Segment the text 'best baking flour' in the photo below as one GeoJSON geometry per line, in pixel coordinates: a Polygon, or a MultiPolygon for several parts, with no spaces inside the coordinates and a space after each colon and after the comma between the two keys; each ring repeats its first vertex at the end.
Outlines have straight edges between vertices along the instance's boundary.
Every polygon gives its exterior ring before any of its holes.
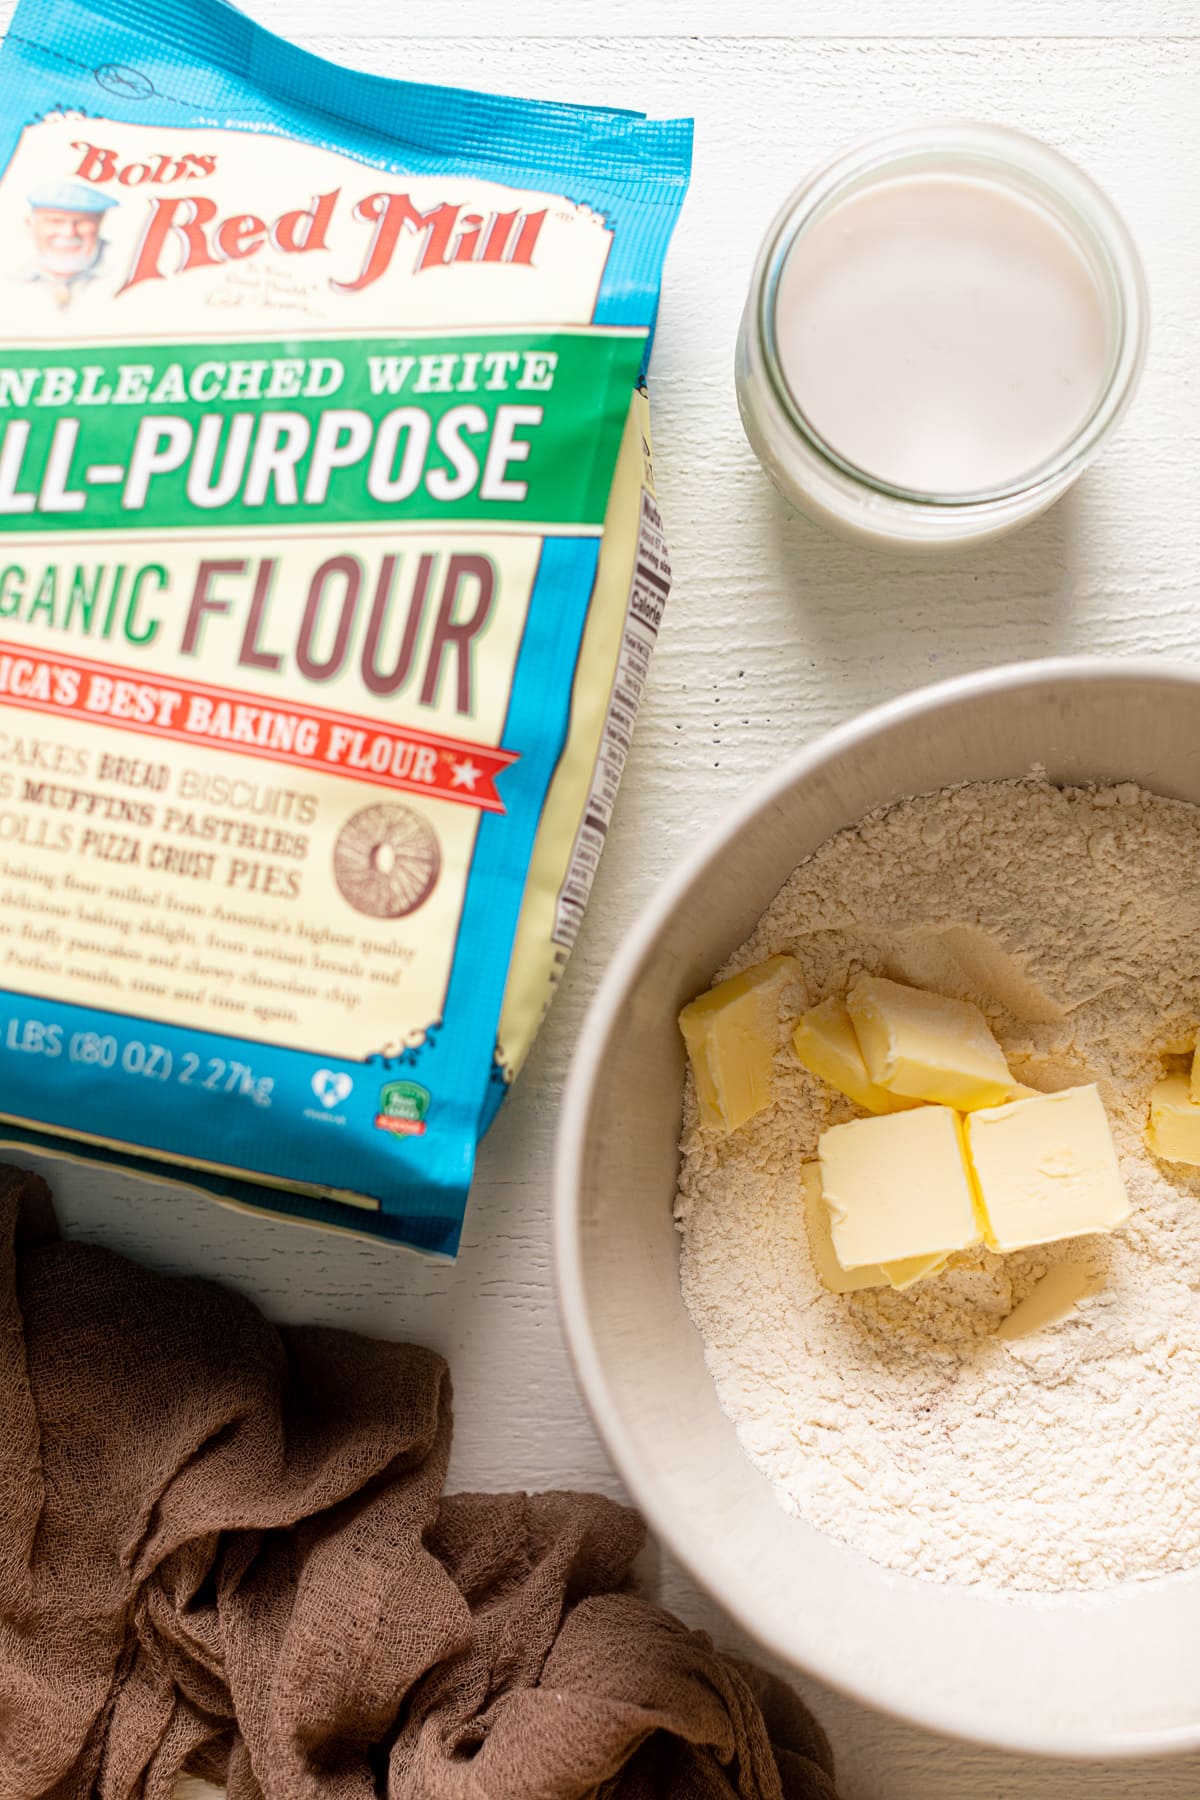
{"type": "Polygon", "coordinates": [[[689,178],[691,123],[383,81],[317,62],[215,1],[112,0],[102,7],[23,0],[0,61],[0,1098],[6,1137],[179,1173],[220,1197],[449,1254],[457,1246],[476,1145],[527,1051],[586,904],[668,586],[643,389],[663,257],[689,178]]]}

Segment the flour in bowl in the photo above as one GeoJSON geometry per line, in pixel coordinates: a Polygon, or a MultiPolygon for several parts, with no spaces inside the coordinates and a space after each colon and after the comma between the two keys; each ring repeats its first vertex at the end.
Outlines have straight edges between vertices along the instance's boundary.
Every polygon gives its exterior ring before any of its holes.
{"type": "Polygon", "coordinates": [[[729,1136],[699,1130],[689,1074],[678,1203],[683,1290],[722,1402],[747,1450],[786,1508],[888,1567],[930,1579],[1041,1591],[1093,1588],[1200,1566],[1200,1173],[1154,1160],[1144,1143],[1148,1096],[1166,1053],[1188,1050],[1200,1015],[1200,809],[1145,794],[1133,786],[1071,791],[1030,780],[965,786],[903,802],[830,839],[795,872],[722,974],[732,974],[783,951],[797,958],[799,978],[781,998],[772,1105],[729,1136]],[[800,1195],[800,1166],[815,1155],[820,1132],[856,1110],[795,1061],[790,1028],[801,1009],[843,991],[864,970],[978,1003],[990,1019],[1018,1081],[1047,1091],[1096,1081],[1108,1114],[1134,1213],[1118,1233],[999,1257],[981,1248],[957,1254],[945,1272],[902,1293],[880,1288],[837,1297],[821,1287],[812,1268],[800,1195]],[[995,1330],[1050,1266],[1087,1257],[1104,1285],[1057,1326],[1008,1344],[995,1330]]]}

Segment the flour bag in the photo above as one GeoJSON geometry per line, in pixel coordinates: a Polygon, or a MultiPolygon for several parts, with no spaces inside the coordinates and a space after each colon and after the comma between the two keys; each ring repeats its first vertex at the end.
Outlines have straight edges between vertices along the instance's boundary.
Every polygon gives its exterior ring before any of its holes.
{"type": "Polygon", "coordinates": [[[665,250],[689,179],[691,123],[388,81],[319,62],[215,0],[22,0],[0,59],[0,1108],[3,1138],[189,1181],[227,1202],[453,1254],[479,1140],[521,1064],[575,936],[606,829],[670,578],[652,479],[644,383],[665,250]]]}

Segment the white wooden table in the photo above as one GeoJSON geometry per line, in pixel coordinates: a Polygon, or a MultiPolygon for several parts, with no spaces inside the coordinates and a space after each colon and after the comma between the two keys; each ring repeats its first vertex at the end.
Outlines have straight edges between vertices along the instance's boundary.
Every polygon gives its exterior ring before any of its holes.
{"type": "MultiPolygon", "coordinates": [[[[248,1293],[276,1319],[315,1321],[426,1341],[450,1357],[458,1402],[452,1485],[489,1489],[557,1484],[620,1491],[573,1386],[557,1322],[549,1258],[550,1158],[560,1086],[585,1007],[613,947],[655,884],[731,799],[797,745],[864,706],[935,678],[999,662],[1061,651],[1200,653],[1197,352],[1200,347],[1200,16],[1192,0],[1056,0],[683,0],[414,0],[252,0],[262,21],[331,58],[397,75],[696,116],[695,178],[667,269],[652,384],[660,494],[674,553],[676,584],[609,846],[570,973],[524,1077],[483,1150],[461,1258],[453,1270],[366,1245],[233,1215],[195,1198],[69,1167],[51,1169],[66,1229],[169,1270],[208,1273],[248,1293]],[[1154,314],[1151,356],[1135,410],[1102,464],[1053,512],[1007,543],[927,567],[833,542],[786,509],[757,469],[739,428],[730,369],[736,324],[753,253],[772,212],[809,165],[859,136],[927,117],[989,117],[1037,133],[1084,164],[1122,207],[1146,258],[1154,314]]],[[[834,1737],[846,1800],[1197,1800],[1200,1760],[1108,1768],[1040,1764],[958,1746],[877,1717],[809,1682],[800,1684],[834,1737]]],[[[730,1644],[737,1634],[663,1557],[648,1572],[665,1602],[730,1644]]]]}

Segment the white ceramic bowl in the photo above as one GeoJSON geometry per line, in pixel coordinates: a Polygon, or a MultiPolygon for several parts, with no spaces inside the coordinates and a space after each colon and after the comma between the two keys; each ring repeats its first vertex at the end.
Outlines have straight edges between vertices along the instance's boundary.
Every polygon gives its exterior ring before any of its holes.
{"type": "Polygon", "coordinates": [[[1011,1596],[914,1580],[888,1571],[781,1511],[720,1408],[679,1289],[677,1242],[672,1220],[684,1061],[675,1016],[747,934],[794,866],[831,834],[882,803],[961,781],[1021,776],[1039,763],[1056,782],[1135,780],[1160,793],[1200,803],[1200,666],[1073,659],[1016,666],[939,685],[873,711],[803,750],[743,801],[671,879],[632,930],[602,983],[576,1054],[564,1106],[556,1174],[556,1263],[563,1317],[577,1375],[603,1439],[627,1488],[666,1547],[745,1629],[778,1656],[864,1702],[922,1726],[1019,1752],[1099,1758],[1175,1753],[1200,1748],[1200,1572],[1083,1595],[1011,1596]]]}

